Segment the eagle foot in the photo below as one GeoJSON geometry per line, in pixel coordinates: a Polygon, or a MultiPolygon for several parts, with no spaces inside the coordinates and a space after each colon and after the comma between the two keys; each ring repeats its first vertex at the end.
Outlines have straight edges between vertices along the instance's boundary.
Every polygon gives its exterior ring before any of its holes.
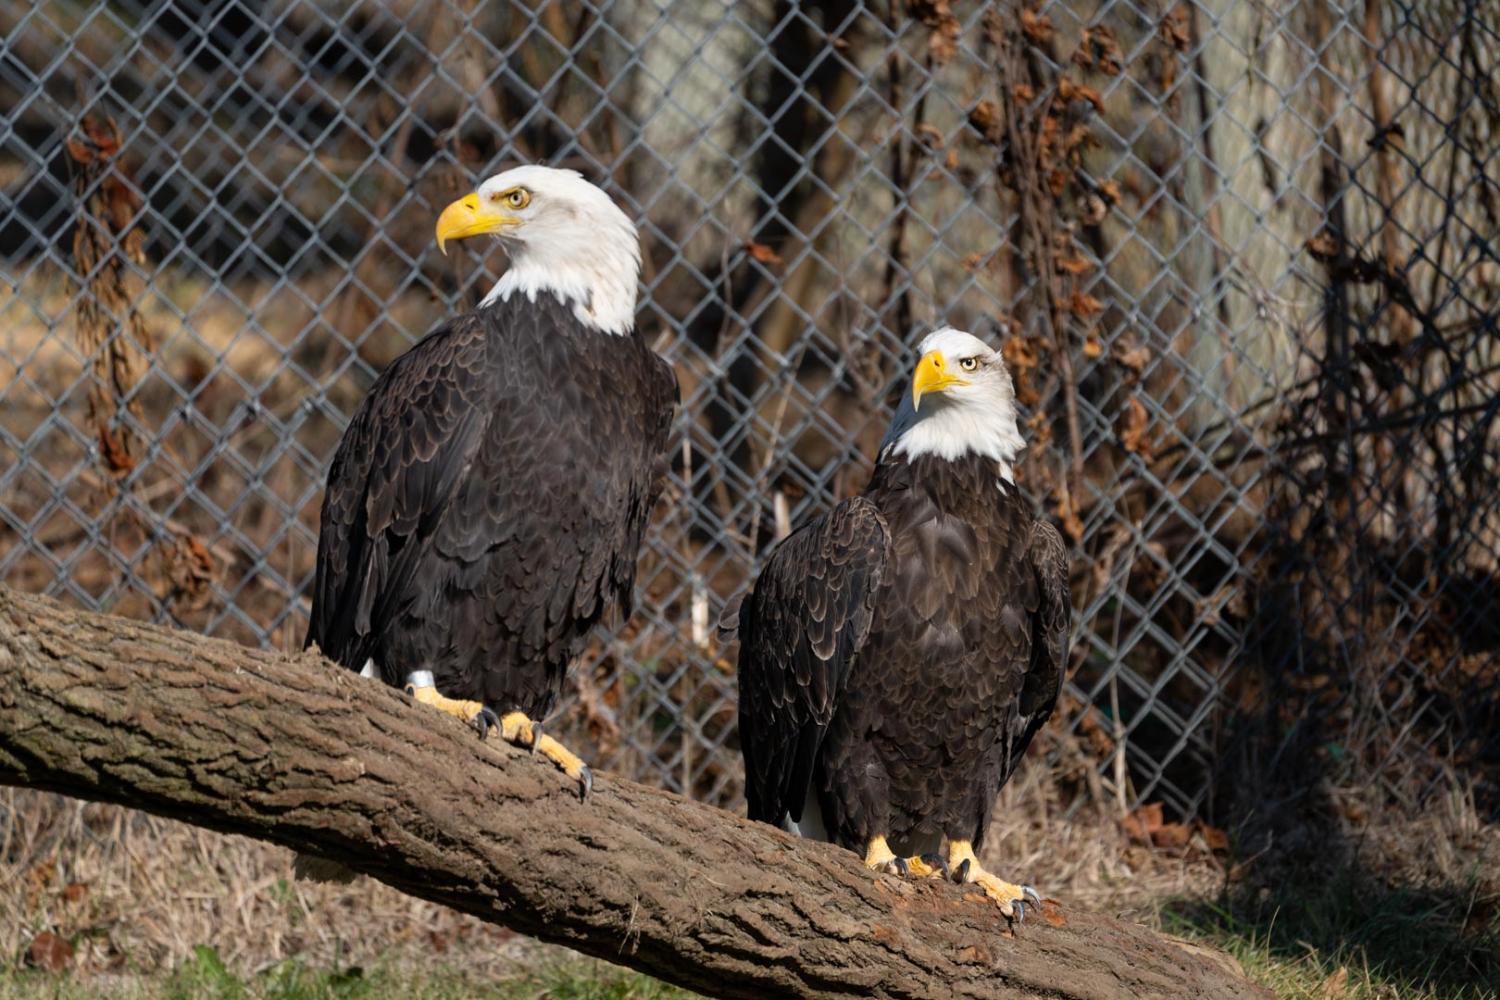
{"type": "Polygon", "coordinates": [[[908,857],[900,857],[894,854],[883,835],[871,839],[864,861],[865,865],[873,870],[906,878],[919,878],[948,877],[949,871],[947,863],[941,856],[933,854],[908,857]]]}
{"type": "Polygon", "coordinates": [[[588,765],[558,741],[544,733],[542,723],[531,720],[524,712],[515,711],[507,713],[498,719],[498,727],[502,737],[506,741],[535,753],[540,753],[549,759],[571,778],[578,782],[580,801],[585,801],[592,790],[593,782],[592,772],[588,765]]]}
{"type": "Polygon", "coordinates": [[[499,726],[499,720],[495,713],[477,701],[450,699],[440,694],[434,686],[409,684],[405,688],[406,693],[416,702],[436,708],[474,726],[483,739],[489,727],[499,726]]]}
{"type": "Polygon", "coordinates": [[[948,866],[954,881],[963,884],[974,884],[980,887],[986,895],[997,903],[1003,915],[1014,924],[1024,923],[1028,904],[1039,910],[1041,906],[1041,898],[1035,889],[1028,885],[1014,885],[984,870],[973,853],[970,841],[955,841],[950,844],[948,866]]]}

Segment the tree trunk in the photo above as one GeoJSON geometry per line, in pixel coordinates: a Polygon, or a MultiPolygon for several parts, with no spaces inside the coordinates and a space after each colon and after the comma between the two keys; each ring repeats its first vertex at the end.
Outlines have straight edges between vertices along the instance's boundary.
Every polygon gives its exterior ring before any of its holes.
{"type": "Polygon", "coordinates": [[[334,666],[312,652],[290,658],[184,632],[61,607],[49,600],[0,589],[0,781],[112,802],[330,857],[408,893],[714,996],[1034,997],[1266,997],[1221,964],[1137,927],[1050,904],[1012,936],[995,906],[971,890],[941,882],[911,883],[866,872],[853,854],[612,776],[600,775],[586,804],[551,763],[494,741],[482,742],[456,720],[408,702],[402,693],[334,666]]]}

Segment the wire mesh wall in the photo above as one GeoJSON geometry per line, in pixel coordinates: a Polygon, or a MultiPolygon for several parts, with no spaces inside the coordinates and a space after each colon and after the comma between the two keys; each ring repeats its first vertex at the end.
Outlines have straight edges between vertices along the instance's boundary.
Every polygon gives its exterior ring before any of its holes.
{"type": "Polygon", "coordinates": [[[1500,576],[1500,350],[1495,335],[1499,39],[1479,3],[1090,3],[546,2],[223,0],[41,0],[1,10],[0,249],[0,581],[79,603],[282,649],[305,633],[322,475],[345,421],[381,368],[443,316],[475,303],[504,267],[502,255],[439,257],[430,238],[436,212],[480,178],[521,160],[573,166],[606,187],[640,224],[646,259],[638,326],[678,370],[684,400],[674,470],[642,560],[638,615],[597,642],[573,673],[565,719],[604,766],[718,802],[739,796],[732,671],[708,624],[786,528],[862,486],[916,339],[942,321],[1003,343],[1029,417],[1024,483],[1076,543],[1074,674],[1044,751],[1064,793],[1207,816],[1289,768],[1412,804],[1456,788],[1498,810],[1500,576]]]}

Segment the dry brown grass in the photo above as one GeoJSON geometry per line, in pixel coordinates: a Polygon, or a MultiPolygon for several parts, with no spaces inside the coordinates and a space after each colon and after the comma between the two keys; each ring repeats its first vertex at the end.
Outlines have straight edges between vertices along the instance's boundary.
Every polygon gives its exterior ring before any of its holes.
{"type": "Polygon", "coordinates": [[[415,962],[432,952],[458,962],[479,976],[503,974],[514,961],[513,934],[436,905],[416,900],[366,878],[347,886],[312,885],[290,879],[291,852],[242,837],[223,835],[114,806],[81,802],[31,790],[5,789],[0,795],[0,965],[21,962],[37,933],[48,929],[75,943],[74,978],[131,973],[158,974],[179,966],[199,944],[213,947],[235,974],[250,976],[285,958],[298,957],[315,966],[415,962]]]}

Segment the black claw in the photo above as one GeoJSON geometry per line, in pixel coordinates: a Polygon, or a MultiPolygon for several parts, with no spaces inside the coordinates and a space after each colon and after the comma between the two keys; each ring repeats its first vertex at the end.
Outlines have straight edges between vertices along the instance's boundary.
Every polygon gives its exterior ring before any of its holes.
{"type": "Polygon", "coordinates": [[[593,777],[591,769],[587,765],[583,765],[580,776],[580,802],[586,801],[593,787],[593,777]]]}
{"type": "Polygon", "coordinates": [[[925,854],[921,859],[928,865],[938,869],[944,879],[948,879],[950,872],[946,859],[937,854],[925,854]]]}
{"type": "Polygon", "coordinates": [[[1013,915],[1010,920],[1015,924],[1021,924],[1025,922],[1026,908],[1026,903],[1019,899],[1012,902],[1013,915]]]}
{"type": "Polygon", "coordinates": [[[500,729],[500,720],[496,713],[488,707],[482,707],[480,711],[476,713],[471,722],[478,732],[480,739],[484,741],[490,728],[500,729]]]}
{"type": "Polygon", "coordinates": [[[406,685],[404,688],[404,692],[409,698],[414,700],[415,696],[415,685],[406,685]]]}
{"type": "Polygon", "coordinates": [[[971,861],[967,858],[960,862],[958,867],[953,873],[954,881],[967,884],[971,861]]]}
{"type": "Polygon", "coordinates": [[[529,748],[530,753],[534,755],[543,736],[543,724],[540,722],[532,722],[532,737],[529,748]]]}
{"type": "Polygon", "coordinates": [[[892,860],[896,870],[896,874],[903,878],[910,878],[910,873],[909,866],[905,858],[897,857],[892,860]]]}
{"type": "Polygon", "coordinates": [[[1022,886],[1023,894],[1031,899],[1037,909],[1041,909],[1042,905],[1042,901],[1036,890],[1030,886],[1022,886]]]}

